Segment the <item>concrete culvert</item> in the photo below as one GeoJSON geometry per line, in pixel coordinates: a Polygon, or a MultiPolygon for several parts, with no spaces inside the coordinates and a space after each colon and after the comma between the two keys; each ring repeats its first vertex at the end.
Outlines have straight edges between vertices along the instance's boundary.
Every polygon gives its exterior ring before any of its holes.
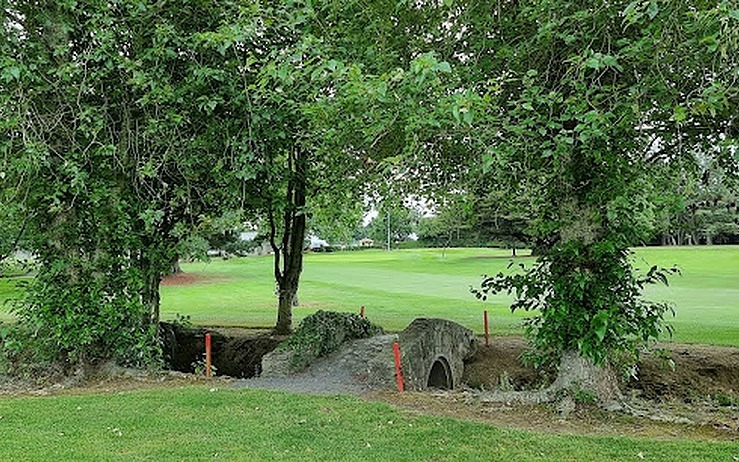
{"type": "Polygon", "coordinates": [[[428,388],[446,389],[449,390],[454,388],[454,386],[451,369],[448,360],[442,356],[435,360],[430,369],[427,385],[428,388]]]}

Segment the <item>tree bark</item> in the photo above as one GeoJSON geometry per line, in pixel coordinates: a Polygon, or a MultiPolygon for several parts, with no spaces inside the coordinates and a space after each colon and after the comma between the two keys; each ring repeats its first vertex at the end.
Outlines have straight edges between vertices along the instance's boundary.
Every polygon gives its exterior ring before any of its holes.
{"type": "Polygon", "coordinates": [[[583,391],[592,394],[600,406],[607,406],[622,400],[618,378],[614,371],[609,366],[598,366],[588,359],[584,358],[574,351],[567,351],[562,354],[557,378],[551,386],[552,391],[567,390],[571,392],[583,391]]]}
{"type": "Polygon", "coordinates": [[[277,232],[277,225],[273,210],[269,211],[270,231],[270,241],[274,254],[274,271],[278,295],[278,308],[276,325],[274,330],[276,334],[283,335],[289,334],[292,329],[292,310],[296,300],[303,263],[303,243],[305,238],[306,224],[305,208],[306,200],[306,179],[307,160],[305,155],[300,148],[296,147],[289,157],[289,166],[291,174],[286,193],[286,201],[283,215],[282,228],[282,239],[278,245],[276,238],[277,232]]]}
{"type": "Polygon", "coordinates": [[[591,361],[580,356],[577,352],[570,351],[562,353],[557,377],[551,385],[544,389],[528,391],[506,391],[496,390],[483,392],[481,398],[482,402],[514,402],[533,403],[556,402],[568,403],[574,407],[578,401],[593,399],[595,404],[607,410],[620,410],[624,408],[623,397],[618,386],[619,382],[617,374],[608,366],[597,366],[591,361]]]}
{"type": "Polygon", "coordinates": [[[160,317],[160,286],[162,275],[155,261],[151,258],[143,257],[141,260],[141,269],[144,275],[143,285],[141,295],[141,302],[146,309],[143,315],[142,323],[146,326],[153,325],[158,328],[160,317]]]}

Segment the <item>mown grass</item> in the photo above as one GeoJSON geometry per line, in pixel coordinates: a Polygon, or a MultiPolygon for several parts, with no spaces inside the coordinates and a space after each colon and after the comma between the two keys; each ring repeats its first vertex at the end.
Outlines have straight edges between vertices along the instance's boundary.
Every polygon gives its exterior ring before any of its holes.
{"type": "MultiPolygon", "coordinates": [[[[510,315],[504,297],[484,305],[469,293],[469,287],[478,284],[483,272],[506,268],[509,262],[508,252],[489,249],[447,251],[445,256],[438,250],[422,250],[387,252],[377,250],[307,255],[299,293],[300,305],[293,310],[297,321],[319,309],[357,312],[363,304],[370,318],[390,330],[400,330],[416,317],[446,317],[471,326],[479,324],[484,309],[489,309],[496,320],[494,331],[511,333],[516,331],[524,313],[510,315]]],[[[174,317],[175,313],[189,314],[195,323],[258,326],[270,326],[274,324],[276,305],[274,292],[275,286],[271,276],[272,257],[263,257],[182,265],[184,270],[208,278],[201,284],[186,286],[166,286],[162,288],[163,318],[174,317]]]]}
{"type": "MultiPolygon", "coordinates": [[[[390,330],[400,330],[416,317],[441,317],[454,320],[473,329],[478,333],[482,333],[482,311],[489,310],[492,334],[513,334],[521,332],[520,323],[527,313],[510,313],[508,308],[511,298],[497,295],[486,302],[477,301],[469,291],[469,287],[478,285],[483,274],[494,274],[507,268],[511,260],[509,251],[493,249],[420,249],[388,252],[377,250],[307,254],[300,291],[300,306],[295,308],[295,322],[319,309],[357,312],[363,304],[371,320],[390,330]]],[[[675,328],[674,341],[739,346],[739,246],[716,246],[712,247],[670,247],[636,248],[636,266],[646,268],[654,263],[666,266],[679,265],[683,276],[673,277],[670,287],[650,287],[647,293],[649,298],[676,302],[677,316],[667,318],[675,328]]],[[[174,319],[176,314],[189,315],[196,324],[268,327],[274,324],[276,309],[271,256],[224,260],[215,259],[209,263],[182,264],[185,271],[203,277],[198,283],[186,286],[162,286],[162,319],[174,319]]],[[[526,255],[516,259],[516,263],[532,264],[534,260],[526,255]]],[[[0,301],[3,297],[3,282],[0,278],[0,301]]]]}
{"type": "Polygon", "coordinates": [[[23,278],[15,277],[4,277],[0,279],[0,321],[7,321],[12,319],[12,317],[9,313],[10,307],[10,301],[20,293],[20,283],[23,278]]]}
{"type": "MultiPolygon", "coordinates": [[[[506,271],[511,259],[507,251],[492,249],[454,249],[443,252],[437,248],[393,252],[369,251],[307,255],[300,293],[300,306],[295,309],[296,321],[318,309],[356,312],[363,304],[372,320],[390,330],[401,330],[415,317],[441,317],[452,319],[482,333],[482,311],[490,311],[491,329],[494,334],[521,333],[521,322],[527,313],[511,313],[508,308],[511,297],[498,295],[485,302],[477,301],[469,291],[469,287],[478,285],[483,275],[506,271]]],[[[645,269],[654,264],[680,267],[683,275],[673,277],[669,287],[651,286],[646,293],[650,299],[676,302],[676,316],[667,319],[675,328],[674,341],[739,346],[739,246],[717,246],[713,247],[690,247],[636,248],[635,266],[645,269]]],[[[186,271],[207,277],[210,282],[189,286],[163,287],[163,316],[173,318],[176,313],[188,314],[198,324],[268,326],[274,324],[275,310],[274,284],[271,278],[271,257],[254,258],[183,265],[186,271]]],[[[514,261],[528,265],[534,262],[530,256],[521,256],[514,261]]]]}
{"type": "Polygon", "coordinates": [[[737,444],[728,442],[658,441],[631,438],[558,435],[499,428],[484,424],[447,418],[420,415],[381,404],[345,397],[313,397],[252,390],[213,389],[194,387],[128,392],[111,395],[87,394],[79,396],[0,398],[0,454],[4,460],[23,461],[116,460],[363,461],[478,461],[489,460],[534,461],[581,461],[666,460],[699,461],[733,460],[739,456],[737,444]]]}

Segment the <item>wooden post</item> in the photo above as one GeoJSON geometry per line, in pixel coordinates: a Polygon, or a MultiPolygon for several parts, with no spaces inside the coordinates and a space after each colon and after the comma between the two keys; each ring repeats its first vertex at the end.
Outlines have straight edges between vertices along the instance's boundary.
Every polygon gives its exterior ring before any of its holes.
{"type": "Polygon", "coordinates": [[[206,365],[206,369],[205,371],[206,377],[211,377],[211,334],[206,332],[205,337],[205,343],[206,365]]]}
{"type": "Polygon", "coordinates": [[[360,308],[360,317],[364,318],[365,316],[365,307],[363,304],[360,308]]]}
{"type": "Polygon", "coordinates": [[[489,345],[489,325],[488,312],[486,309],[484,312],[484,326],[485,346],[488,347],[489,345]]]}
{"type": "Polygon", "coordinates": [[[397,383],[398,390],[401,394],[404,390],[404,383],[402,375],[401,364],[401,358],[399,346],[397,341],[393,343],[393,348],[395,363],[395,367],[397,383]]]}

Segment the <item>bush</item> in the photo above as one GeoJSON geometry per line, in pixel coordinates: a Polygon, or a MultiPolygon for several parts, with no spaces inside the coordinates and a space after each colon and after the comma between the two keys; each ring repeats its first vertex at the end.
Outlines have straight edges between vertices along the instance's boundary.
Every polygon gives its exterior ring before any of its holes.
{"type": "Polygon", "coordinates": [[[56,260],[53,264],[43,266],[22,297],[12,303],[11,310],[17,317],[17,323],[0,330],[0,354],[5,372],[23,375],[54,368],[66,373],[78,367],[111,360],[122,366],[153,367],[159,365],[161,354],[155,325],[149,322],[150,315],[137,290],[138,274],[134,269],[112,264],[83,264],[77,261],[56,260]]]}
{"type": "Polygon", "coordinates": [[[305,368],[315,360],[335,350],[344,342],[354,339],[366,338],[383,333],[382,328],[373,324],[367,319],[351,313],[340,313],[321,310],[303,320],[297,330],[277,348],[281,350],[289,350],[294,352],[291,363],[292,369],[296,371],[305,368]]]}
{"type": "Polygon", "coordinates": [[[27,275],[34,272],[38,269],[38,266],[34,259],[30,258],[23,258],[9,257],[3,260],[0,260],[0,277],[13,277],[27,275]]]}

